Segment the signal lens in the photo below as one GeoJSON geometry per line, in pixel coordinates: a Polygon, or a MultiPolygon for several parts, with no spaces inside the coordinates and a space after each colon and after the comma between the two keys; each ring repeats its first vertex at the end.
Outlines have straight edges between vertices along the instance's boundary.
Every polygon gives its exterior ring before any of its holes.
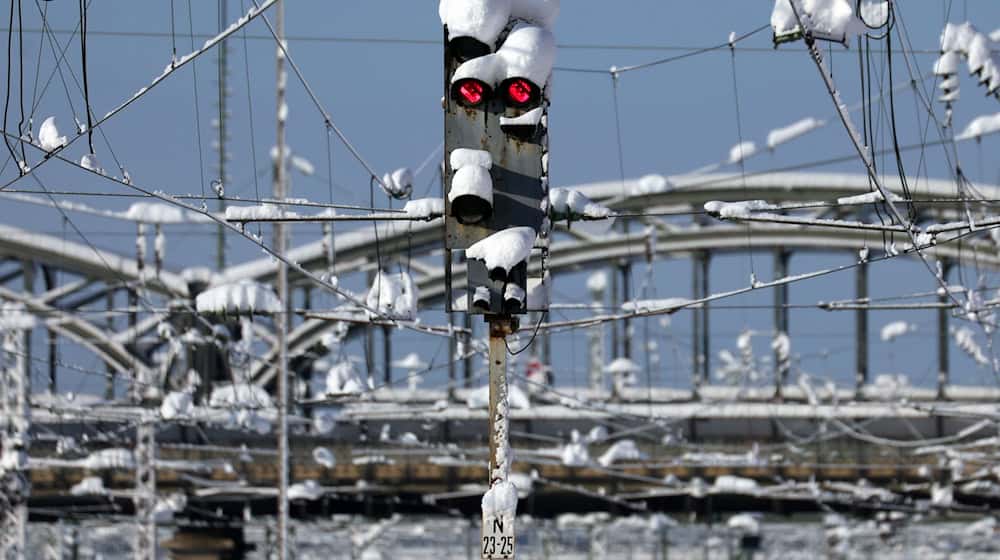
{"type": "Polygon", "coordinates": [[[515,105],[526,105],[533,97],[534,89],[532,84],[524,79],[518,78],[511,81],[507,87],[507,96],[515,105]]]}
{"type": "Polygon", "coordinates": [[[459,83],[457,90],[460,97],[459,101],[465,105],[472,106],[479,105],[485,98],[483,83],[475,80],[466,80],[459,83]]]}

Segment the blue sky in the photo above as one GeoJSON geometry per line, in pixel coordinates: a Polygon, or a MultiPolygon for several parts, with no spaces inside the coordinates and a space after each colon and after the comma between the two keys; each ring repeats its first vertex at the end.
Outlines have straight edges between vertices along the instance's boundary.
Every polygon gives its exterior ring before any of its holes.
{"type": "MultiPolygon", "coordinates": [[[[441,142],[441,30],[434,1],[300,1],[286,3],[291,54],[335,121],[373,166],[380,171],[419,163],[441,142]]],[[[768,131],[808,116],[831,119],[834,109],[801,42],[772,49],[769,29],[741,43],[735,54],[736,97],[732,54],[727,48],[623,75],[618,84],[625,176],[679,173],[724,159],[739,136],[761,142],[768,131]]],[[[741,34],[767,24],[772,3],[763,0],[686,2],[573,0],[564,2],[556,28],[559,67],[605,69],[650,61],[725,42],[731,30],[741,34]]],[[[217,117],[215,55],[210,53],[162,84],[103,127],[115,153],[139,184],[177,194],[204,192],[214,172],[212,119],[217,117]]],[[[90,12],[89,77],[93,110],[99,116],[157,76],[169,61],[174,43],[180,55],[191,50],[189,16],[196,34],[213,34],[218,27],[216,2],[95,2],[90,12]]],[[[551,184],[561,186],[619,178],[619,165],[610,75],[556,71],[551,89],[551,184]]],[[[249,41],[229,40],[230,167],[227,194],[255,195],[249,126],[252,121],[260,192],[269,193],[268,154],[274,135],[274,48],[261,21],[248,26],[249,41]]],[[[791,319],[794,352],[806,354],[802,367],[846,381],[851,378],[853,317],[795,309],[791,319]]],[[[934,51],[943,22],[970,20],[986,33],[1000,26],[1000,4],[990,1],[901,3],[901,20],[915,49],[934,51]]],[[[872,351],[872,373],[908,371],[915,382],[933,380],[933,314],[920,312],[910,319],[921,326],[904,348],[878,344],[872,351]]],[[[327,139],[322,120],[295,77],[289,77],[289,145],[327,175],[327,139]]],[[[787,146],[747,161],[748,172],[852,153],[843,128],[831,125],[787,146]]],[[[690,366],[690,314],[680,313],[668,328],[650,321],[662,358],[658,380],[683,385],[690,366]]],[[[209,228],[172,229],[167,265],[175,268],[212,262],[214,242],[209,228]]],[[[332,161],[335,202],[368,203],[367,175],[334,138],[332,161]]],[[[873,294],[929,290],[933,280],[913,262],[884,264],[872,271],[873,294]]],[[[770,330],[770,310],[720,310],[713,313],[714,348],[732,347],[741,328],[770,330]]],[[[74,221],[95,245],[131,253],[132,229],[123,224],[74,215],[74,221]]],[[[998,183],[996,138],[961,147],[962,165],[974,181],[998,183]]],[[[5,202],[4,222],[61,235],[67,231],[56,211],[5,202]]],[[[792,286],[792,302],[803,303],[852,296],[853,276],[838,276],[792,286]]],[[[121,188],[55,162],[38,174],[50,188],[111,191],[121,188]]],[[[954,121],[959,128],[979,114],[1000,112],[1000,105],[964,76],[954,121]]],[[[690,265],[681,258],[656,265],[655,296],[690,295],[690,265]]],[[[858,51],[832,45],[833,70],[848,105],[858,100],[858,51]]],[[[746,255],[729,255],[713,264],[713,291],[745,285],[751,263],[746,255]]],[[[69,103],[57,76],[40,101],[35,122],[54,114],[64,129],[72,125],[69,103]]],[[[553,343],[572,357],[563,377],[583,381],[586,342],[582,332],[556,336],[553,343]]],[[[331,197],[326,179],[293,177],[292,195],[325,201],[331,197]]],[[[899,95],[902,143],[919,141],[912,95],[899,95]]],[[[79,17],[73,4],[48,1],[49,23],[56,30],[72,29],[79,17]]],[[[793,257],[792,274],[850,260],[850,255],[807,255],[793,257]]],[[[556,301],[583,301],[579,272],[556,280],[556,301]]],[[[261,253],[235,237],[228,238],[229,262],[258,258],[261,253]]],[[[952,366],[968,381],[987,382],[991,376],[957,355],[952,366]]],[[[34,78],[39,34],[25,34],[26,81],[34,78]]],[[[948,176],[941,150],[929,150],[927,165],[931,177],[948,176]]],[[[415,194],[439,194],[429,170],[417,178],[415,194]]],[[[399,335],[396,354],[426,347],[426,342],[399,335]]],[[[921,52],[909,60],[928,73],[935,55],[921,52]]],[[[52,71],[53,58],[47,44],[41,58],[42,80],[52,71]]],[[[106,167],[114,167],[108,147],[97,137],[97,153],[106,167]]],[[[34,5],[26,6],[25,27],[37,28],[40,20],[34,5]]],[[[755,293],[731,303],[768,303],[770,293],[755,293]]],[[[875,313],[870,321],[872,338],[891,316],[875,313]]],[[[82,117],[82,99],[67,74],[72,103],[82,117]]],[[[296,228],[296,240],[314,239],[319,227],[296,228]]],[[[860,173],[859,162],[818,169],[860,173]]],[[[770,258],[757,255],[754,266],[770,273],[770,258]]],[[[78,49],[69,49],[69,65],[79,74],[78,49]]],[[[131,200],[105,200],[104,207],[125,208],[131,200]]],[[[896,81],[910,79],[898,58],[896,81]]],[[[229,1],[230,20],[245,10],[229,1]]],[[[907,156],[908,170],[917,171],[915,157],[907,156]]],[[[82,141],[69,152],[79,158],[82,141]]]]}

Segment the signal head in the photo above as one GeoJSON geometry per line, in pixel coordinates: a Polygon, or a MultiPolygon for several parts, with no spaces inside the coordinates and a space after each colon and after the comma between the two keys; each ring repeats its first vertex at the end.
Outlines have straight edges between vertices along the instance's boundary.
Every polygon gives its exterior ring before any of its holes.
{"type": "Polygon", "coordinates": [[[452,96],[458,104],[464,107],[473,108],[481,107],[492,96],[492,90],[490,86],[483,81],[473,78],[463,78],[455,82],[452,86],[452,96]]]}
{"type": "Polygon", "coordinates": [[[520,77],[514,77],[503,81],[500,86],[504,101],[507,106],[522,109],[530,109],[538,106],[541,99],[541,89],[530,80],[520,77]]]}

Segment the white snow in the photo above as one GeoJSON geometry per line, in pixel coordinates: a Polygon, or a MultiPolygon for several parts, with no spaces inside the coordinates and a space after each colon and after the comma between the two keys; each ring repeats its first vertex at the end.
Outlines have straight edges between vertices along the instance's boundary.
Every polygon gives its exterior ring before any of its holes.
{"type": "Polygon", "coordinates": [[[293,168],[294,168],[304,175],[311,176],[315,174],[315,167],[312,162],[302,156],[292,155],[289,161],[293,168]]]}
{"type": "Polygon", "coordinates": [[[42,123],[37,134],[38,144],[44,151],[51,152],[65,145],[67,140],[65,136],[60,136],[55,120],[55,116],[48,116],[42,123]]]}
{"type": "Polygon", "coordinates": [[[609,436],[609,431],[604,425],[596,425],[583,437],[583,441],[588,444],[606,440],[609,436]]]}
{"type": "Polygon", "coordinates": [[[287,498],[289,501],[296,500],[303,500],[314,501],[322,497],[325,491],[315,480],[309,479],[301,482],[290,485],[287,492],[287,498]]]}
{"type": "Polygon", "coordinates": [[[326,468],[333,468],[336,463],[333,453],[325,447],[315,447],[312,453],[313,458],[316,463],[326,468]]]}
{"type": "Polygon", "coordinates": [[[507,24],[510,16],[512,0],[440,0],[439,5],[439,16],[443,25],[448,27],[448,39],[452,40],[459,37],[472,37],[487,45],[493,47],[500,33],[507,24]]]}
{"type": "MultiPolygon", "coordinates": [[[[756,516],[749,513],[741,513],[732,516],[727,521],[727,527],[737,530],[744,534],[755,535],[759,534],[760,530],[760,523],[756,516]]],[[[718,484],[718,479],[715,483],[718,484]]]]}
{"type": "Polygon", "coordinates": [[[960,24],[955,24],[948,22],[945,26],[940,37],[941,51],[946,52],[950,51],[961,52],[967,51],[969,45],[974,35],[978,32],[975,27],[968,22],[960,24]]]}
{"type": "Polygon", "coordinates": [[[473,304],[476,305],[480,304],[484,305],[488,307],[491,299],[491,293],[489,287],[485,286],[477,286],[473,294],[473,304]]]}
{"type": "MultiPolygon", "coordinates": [[[[487,385],[469,392],[466,398],[466,406],[471,409],[480,408],[485,408],[489,406],[489,386],[487,385]]],[[[521,409],[528,409],[531,407],[529,398],[521,388],[513,384],[508,384],[508,401],[510,408],[521,409]]]]}
{"type": "Polygon", "coordinates": [[[757,151],[756,144],[752,141],[744,141],[735,145],[730,149],[727,164],[735,164],[753,156],[757,151]]]}
{"type": "Polygon", "coordinates": [[[398,199],[402,199],[408,197],[412,191],[413,177],[412,171],[406,167],[402,167],[383,175],[381,186],[388,196],[398,199]]]}
{"type": "MultiPolygon", "coordinates": [[[[379,270],[376,274],[366,298],[366,305],[380,314],[395,319],[411,320],[416,318],[419,297],[416,286],[411,277],[406,271],[391,273],[379,270]]],[[[374,315],[369,311],[369,315],[374,315]]]]}
{"type": "Polygon", "coordinates": [[[0,307],[0,331],[7,330],[26,330],[34,328],[35,324],[35,318],[32,314],[28,313],[23,303],[17,302],[4,302],[0,307]]]}
{"type": "Polygon", "coordinates": [[[956,345],[978,364],[981,366],[989,365],[990,361],[975,338],[975,334],[972,329],[966,326],[951,329],[956,345]]]}
{"type": "Polygon", "coordinates": [[[896,398],[900,394],[902,390],[909,386],[909,380],[907,376],[903,374],[878,374],[875,378],[873,385],[874,392],[880,397],[887,400],[896,398]]]}
{"type": "Polygon", "coordinates": [[[951,75],[944,79],[938,84],[938,88],[946,92],[954,90],[959,87],[959,80],[957,76],[951,75]]]}
{"type": "Polygon", "coordinates": [[[440,198],[422,198],[408,201],[404,206],[403,212],[412,217],[417,218],[434,218],[444,216],[444,201],[440,198]]]}
{"type": "Polygon", "coordinates": [[[712,490],[716,492],[749,493],[755,492],[760,488],[756,480],[732,475],[720,475],[713,483],[712,490]]]}
{"type": "Polygon", "coordinates": [[[160,414],[164,420],[170,420],[176,418],[190,416],[193,404],[192,394],[188,392],[172,391],[165,396],[160,407],[160,414]]]}
{"type": "Polygon", "coordinates": [[[790,359],[791,343],[789,336],[784,332],[779,332],[774,338],[771,343],[771,349],[775,352],[777,360],[780,362],[786,362],[790,359]]]}
{"type": "Polygon", "coordinates": [[[806,117],[787,126],[771,130],[768,134],[766,142],[768,149],[772,150],[779,145],[786,143],[816,129],[824,126],[827,122],[811,117],[806,117]]]}
{"type": "MultiPolygon", "coordinates": [[[[883,195],[878,190],[867,193],[843,197],[838,198],[836,202],[840,205],[854,205],[876,203],[884,200],[883,195]]],[[[893,201],[899,198],[891,192],[893,201]]]]}
{"type": "Polygon", "coordinates": [[[277,205],[270,203],[263,203],[265,204],[250,206],[227,206],[225,214],[225,220],[271,220],[293,218],[299,217],[294,211],[284,210],[277,205]]]}
{"type": "Polygon", "coordinates": [[[586,444],[582,439],[578,431],[574,429],[571,433],[571,441],[564,446],[560,454],[562,463],[566,466],[584,466],[590,463],[591,459],[586,444]]]}
{"type": "Polygon", "coordinates": [[[536,236],[535,230],[529,227],[522,226],[501,230],[471,245],[466,252],[466,257],[470,259],[478,259],[484,261],[488,270],[502,269],[505,274],[509,274],[510,270],[519,263],[527,261],[534,243],[536,236]]]}
{"type": "Polygon", "coordinates": [[[164,497],[157,497],[153,510],[153,515],[156,523],[163,524],[172,522],[175,514],[185,509],[187,504],[187,497],[184,493],[177,492],[164,497]]]}
{"type": "Polygon", "coordinates": [[[484,523],[487,518],[494,517],[502,517],[505,523],[513,523],[516,512],[518,496],[516,486],[511,482],[506,479],[496,483],[484,494],[481,504],[484,523]]]}
{"type": "Polygon", "coordinates": [[[880,337],[883,342],[890,342],[908,333],[916,330],[916,325],[902,320],[899,320],[888,323],[881,328],[880,337]]]}
{"type": "Polygon", "coordinates": [[[428,364],[421,359],[417,353],[409,353],[402,359],[391,362],[392,367],[410,370],[422,370],[428,368],[428,364]]]}
{"type": "MultiPolygon", "coordinates": [[[[960,56],[964,56],[967,60],[968,69],[971,75],[978,76],[979,85],[985,85],[988,93],[992,94],[1000,90],[1000,56],[995,51],[991,39],[967,22],[962,24],[946,23],[941,35],[941,55],[934,65],[934,73],[939,76],[952,77],[956,74],[960,56]]],[[[939,99],[944,102],[949,102],[958,98],[957,80],[953,86],[945,89],[947,93],[939,99]]]]}
{"type": "Polygon", "coordinates": [[[956,140],[965,140],[975,138],[979,138],[993,133],[1000,132],[1000,112],[992,115],[982,115],[977,117],[970,122],[960,134],[956,136],[956,140]]]}
{"type": "Polygon", "coordinates": [[[865,0],[861,5],[859,15],[864,23],[871,27],[882,27],[888,22],[889,12],[889,3],[886,1],[879,1],[865,0]]]}
{"type": "Polygon", "coordinates": [[[511,301],[513,300],[519,302],[519,306],[524,307],[526,294],[524,290],[518,285],[514,283],[508,283],[504,288],[504,292],[503,296],[505,301],[511,301]]]}
{"type": "Polygon", "coordinates": [[[175,224],[187,221],[181,208],[168,204],[156,202],[136,202],[131,205],[125,213],[125,218],[139,222],[155,224],[175,224]]]}
{"type": "Polygon", "coordinates": [[[449,160],[452,169],[456,170],[468,166],[477,166],[489,169],[492,167],[492,156],[488,151],[482,150],[463,148],[457,148],[450,153],[449,160]]]}
{"type": "Polygon", "coordinates": [[[958,66],[960,62],[961,58],[958,52],[954,51],[946,51],[936,60],[933,69],[933,73],[938,76],[954,76],[957,72],[958,66]]]}
{"type": "Polygon", "coordinates": [[[259,409],[274,408],[271,398],[267,391],[261,387],[248,383],[218,384],[212,391],[209,398],[209,406],[215,408],[242,408],[259,409]]]}
{"type": "Polygon", "coordinates": [[[592,294],[602,292],[606,290],[608,281],[607,273],[604,271],[597,271],[588,276],[587,282],[586,284],[588,289],[592,294]]]}
{"type": "Polygon", "coordinates": [[[518,77],[527,79],[543,89],[549,80],[554,62],[556,49],[554,37],[548,29],[532,24],[518,23],[508,35],[504,43],[496,53],[471,59],[463,63],[456,69],[451,78],[451,84],[466,78],[475,78],[496,88],[503,79],[518,77]]]}
{"type": "Polygon", "coordinates": [[[493,184],[489,169],[491,165],[491,160],[487,160],[487,165],[482,165],[483,160],[481,157],[469,156],[468,152],[481,152],[489,158],[488,152],[473,150],[462,149],[453,151],[451,162],[454,173],[448,194],[449,202],[454,202],[459,196],[474,196],[493,204],[493,184]],[[455,153],[460,151],[465,153],[456,158],[455,153]]]}
{"type": "Polygon", "coordinates": [[[575,190],[567,188],[552,188],[549,192],[550,211],[554,220],[567,219],[601,219],[609,217],[612,213],[611,209],[592,201],[584,195],[575,190]]]}
{"type": "Polygon", "coordinates": [[[622,303],[622,310],[624,311],[637,313],[655,311],[665,311],[685,306],[691,302],[690,298],[675,297],[671,298],[657,299],[635,300],[622,303]]]}
{"type": "Polygon", "coordinates": [[[615,443],[596,460],[602,466],[606,468],[618,461],[633,461],[643,459],[645,456],[638,448],[633,440],[625,439],[615,443]]]}
{"type": "MultiPolygon", "coordinates": [[[[819,38],[825,38],[840,41],[846,41],[863,30],[863,26],[855,16],[851,2],[847,0],[795,0],[804,24],[819,38]]],[[[793,33],[800,31],[797,19],[788,0],[776,0],[774,6],[771,17],[771,25],[776,37],[793,33]]]]}
{"type": "Polygon", "coordinates": [[[209,313],[261,313],[266,314],[281,313],[282,305],[272,289],[268,286],[248,280],[242,280],[235,283],[219,285],[208,289],[196,297],[196,308],[198,312],[209,313]]]}
{"type": "Polygon", "coordinates": [[[82,461],[82,466],[91,470],[112,469],[127,470],[135,468],[135,462],[131,450],[122,448],[109,448],[93,452],[82,461]]]}
{"type": "Polygon", "coordinates": [[[104,486],[102,477],[90,476],[89,477],[85,477],[78,483],[72,486],[70,490],[71,495],[75,496],[94,495],[104,495],[107,491],[104,486]]]}
{"type": "Polygon", "coordinates": [[[984,66],[990,64],[992,61],[989,39],[981,33],[976,32],[972,37],[967,46],[967,62],[970,73],[973,74],[980,72],[984,66]]]}
{"type": "Polygon", "coordinates": [[[936,506],[948,508],[952,506],[954,502],[953,486],[949,484],[941,485],[937,483],[933,483],[931,489],[931,503],[936,506]]]}
{"type": "Polygon", "coordinates": [[[713,216],[723,219],[737,219],[749,217],[752,211],[771,210],[776,209],[773,205],[763,200],[753,200],[733,202],[713,201],[704,203],[704,210],[713,216]]]}
{"type": "Polygon", "coordinates": [[[641,368],[633,361],[624,357],[619,357],[605,366],[604,370],[606,373],[617,374],[622,374],[635,373],[641,371],[641,368]]]}
{"type": "Polygon", "coordinates": [[[550,31],[544,27],[531,24],[517,24],[509,34],[501,47],[495,54],[503,59],[504,79],[517,77],[526,78],[541,88],[546,86],[555,60],[556,47],[554,37],[550,31]]]}
{"type": "Polygon", "coordinates": [[[662,193],[672,189],[674,187],[669,180],[662,175],[656,174],[648,174],[641,177],[638,181],[631,184],[629,190],[628,194],[634,196],[641,195],[662,193]]]}
{"type": "Polygon", "coordinates": [[[500,126],[532,126],[537,125],[541,122],[544,112],[542,107],[538,107],[518,116],[512,117],[500,116],[500,126]]]}
{"type": "Polygon", "coordinates": [[[79,165],[84,168],[99,174],[104,175],[105,171],[101,166],[95,154],[84,154],[81,158],[79,165]]]}
{"type": "Polygon", "coordinates": [[[365,389],[365,385],[355,367],[353,362],[349,360],[343,360],[333,365],[327,373],[326,382],[326,394],[341,394],[346,393],[353,394],[362,393],[365,389]]]}

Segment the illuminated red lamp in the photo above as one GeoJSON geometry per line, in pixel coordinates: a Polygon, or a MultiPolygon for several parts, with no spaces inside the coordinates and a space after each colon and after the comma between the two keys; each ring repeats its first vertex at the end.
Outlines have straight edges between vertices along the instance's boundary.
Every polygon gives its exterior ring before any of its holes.
{"type": "Polygon", "coordinates": [[[501,89],[505,101],[508,106],[519,108],[533,108],[539,104],[540,98],[540,90],[535,84],[524,78],[511,78],[501,83],[501,89]]]}
{"type": "Polygon", "coordinates": [[[491,89],[488,85],[481,81],[473,78],[465,78],[455,82],[452,87],[452,97],[461,105],[467,107],[478,107],[484,103],[488,99],[491,94],[491,89]]]}

